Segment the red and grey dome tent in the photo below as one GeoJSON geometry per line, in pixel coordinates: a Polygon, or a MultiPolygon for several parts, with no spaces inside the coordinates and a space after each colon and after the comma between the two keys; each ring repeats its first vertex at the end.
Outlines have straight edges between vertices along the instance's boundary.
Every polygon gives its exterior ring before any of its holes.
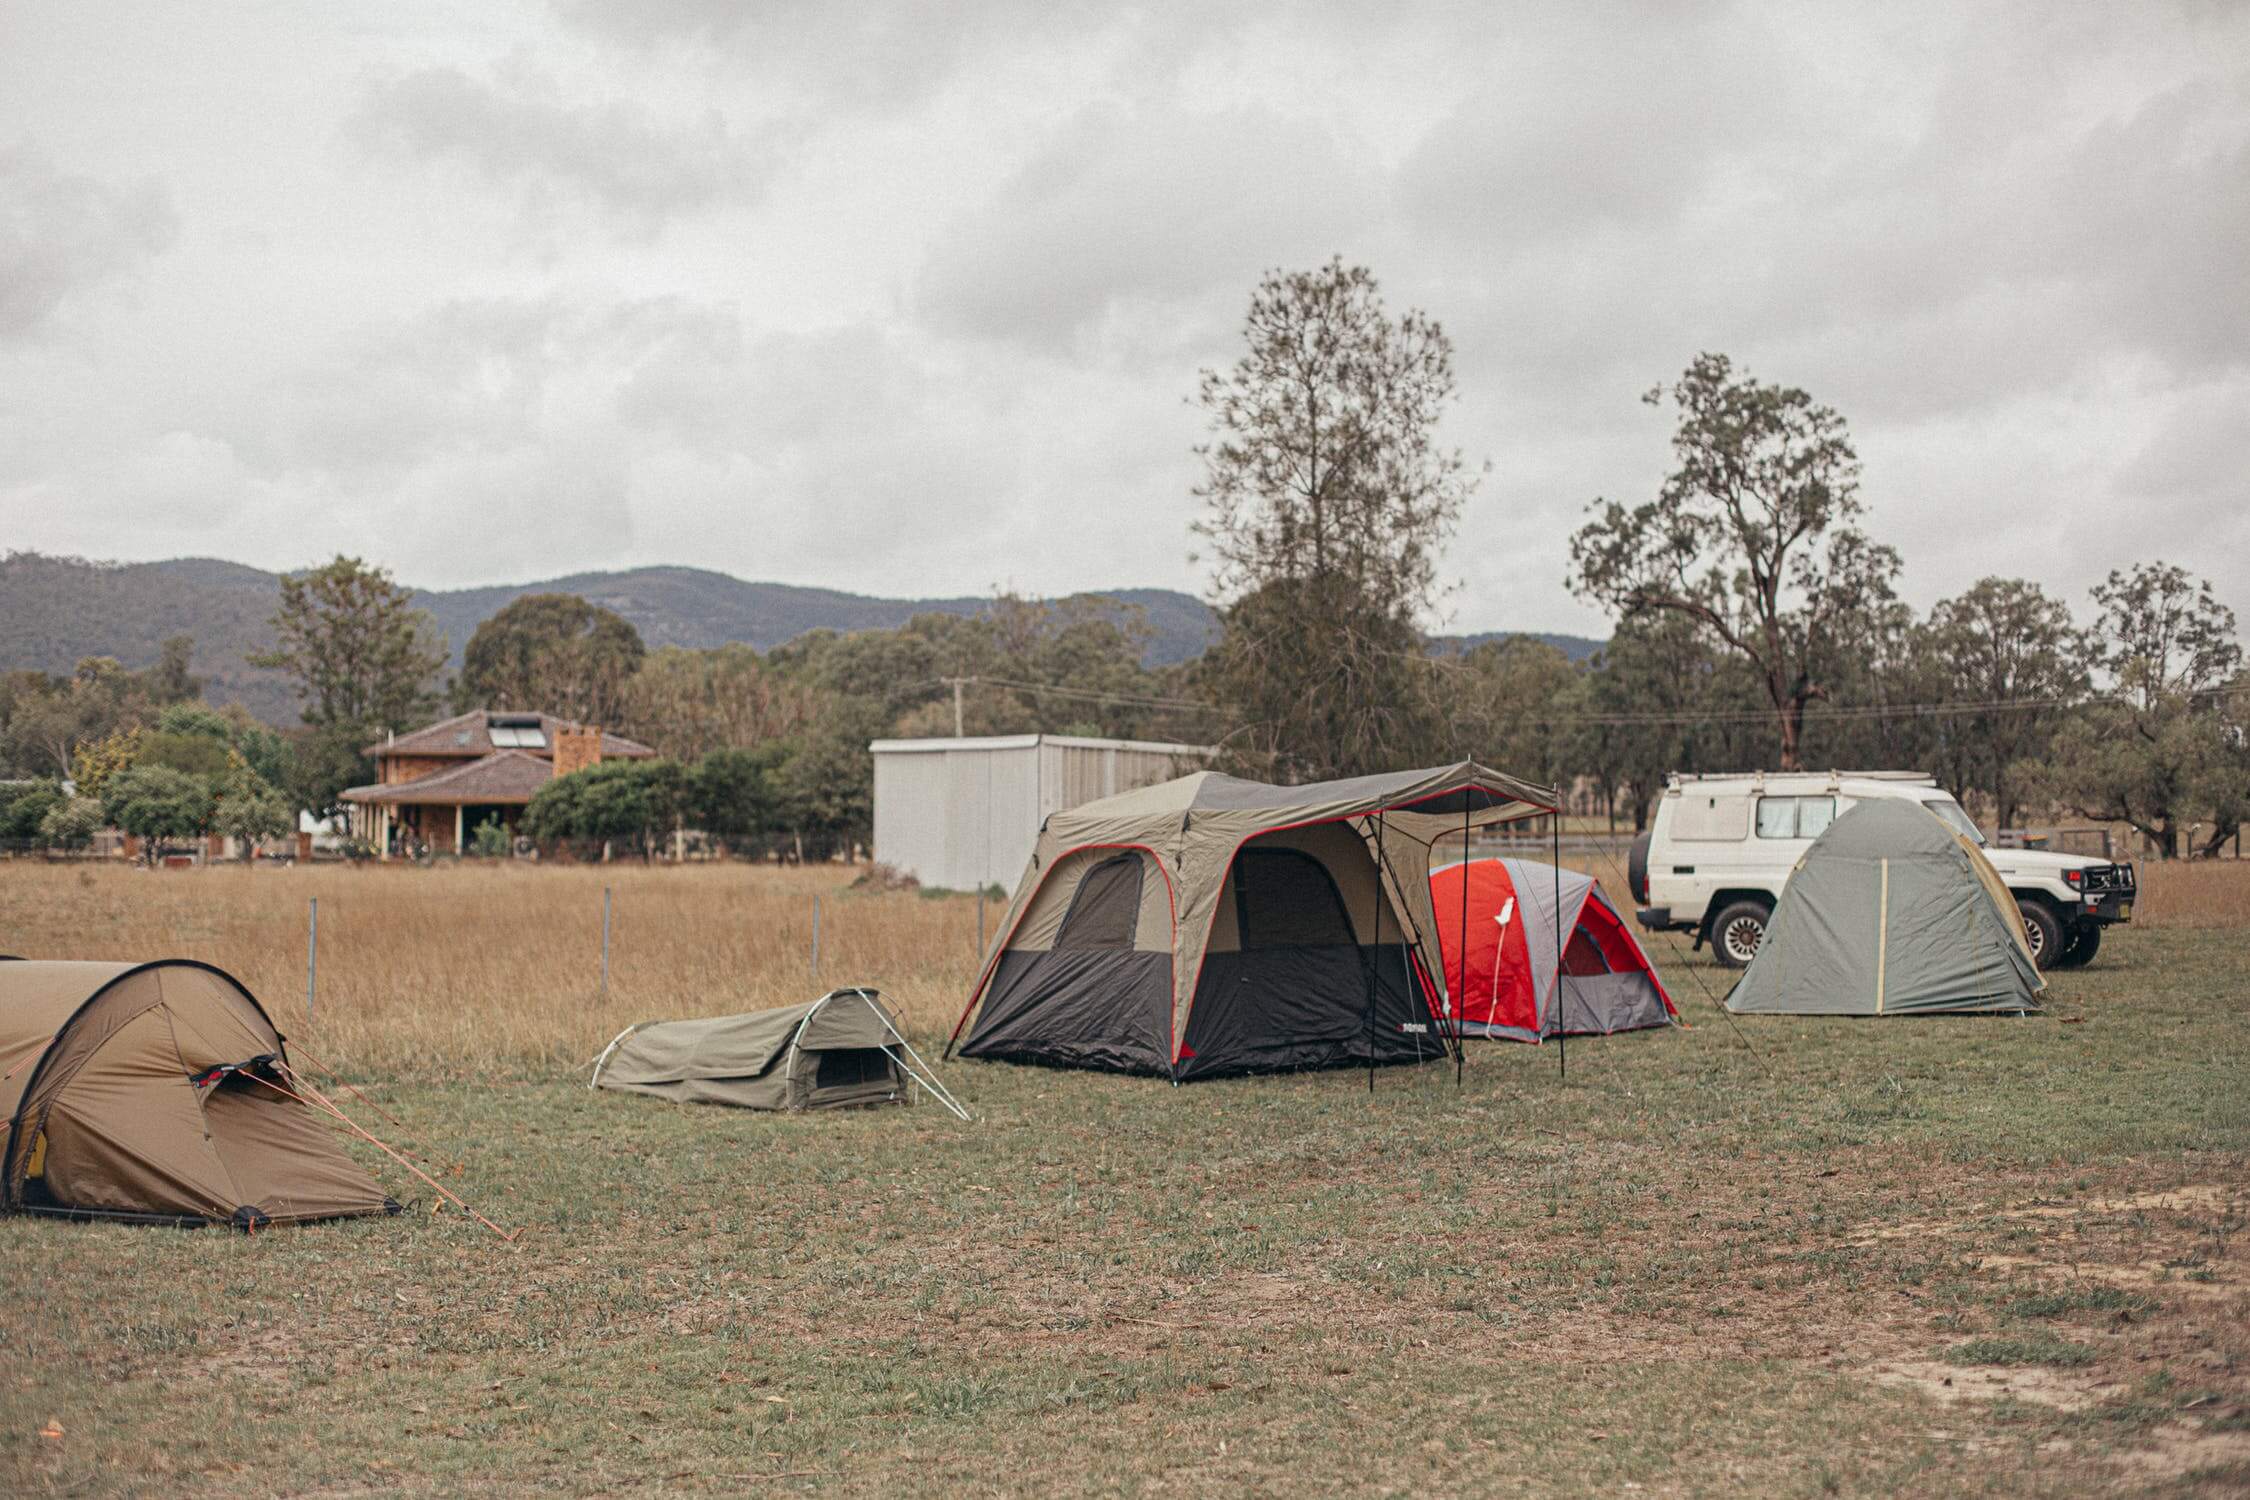
{"type": "Polygon", "coordinates": [[[1594,877],[1543,863],[1504,858],[1486,858],[1439,867],[1430,876],[1431,897],[1450,993],[1460,998],[1462,1034],[1535,1042],[1547,1036],[1609,1034],[1676,1022],[1678,1014],[1654,967],[1594,877]]]}
{"type": "Polygon", "coordinates": [[[963,1055],[1193,1079],[1230,1074],[1432,1060],[1448,1049],[1430,898],[1429,871],[1440,847],[1460,848],[1475,830],[1547,813],[1556,805],[1552,790],[1468,763],[1284,788],[1207,771],[1086,804],[1049,817],[953,1036],[963,1055]]]}

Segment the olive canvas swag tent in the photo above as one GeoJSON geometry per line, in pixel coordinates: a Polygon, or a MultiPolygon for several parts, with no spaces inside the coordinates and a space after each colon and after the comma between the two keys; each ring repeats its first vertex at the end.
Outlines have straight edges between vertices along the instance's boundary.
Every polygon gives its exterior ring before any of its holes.
{"type": "Polygon", "coordinates": [[[1861,802],[1835,820],[1799,860],[1769,921],[1754,960],[1724,1002],[1731,1012],[1890,1016],[1952,1012],[2040,1012],[2044,980],[2037,971],[2014,899],[1977,845],[1910,800],[1879,798],[1861,802]]]}
{"type": "Polygon", "coordinates": [[[272,1223],[398,1212],[399,1207],[341,1150],[327,1122],[307,1106],[291,1080],[282,1037],[255,998],[235,979],[215,967],[187,960],[131,963],[0,960],[0,1103],[9,1124],[0,1169],[0,1208],[11,1211],[195,1225],[224,1222],[248,1230],[272,1223]]]}
{"type": "Polygon", "coordinates": [[[782,1111],[846,1108],[908,1103],[910,1079],[963,1119],[967,1113],[921,1061],[898,1027],[896,1014],[874,989],[853,987],[834,990],[811,1003],[737,1015],[639,1024],[619,1034],[596,1060],[588,1086],[688,1102],[782,1111]]]}
{"type": "Polygon", "coordinates": [[[1429,876],[1440,848],[1459,848],[1476,830],[1550,812],[1556,793],[1467,761],[1453,765],[1284,788],[1207,771],[1079,806],[1049,817],[953,1035],[962,1055],[1192,1079],[1244,1073],[1427,1060],[1446,1054],[1450,1013],[1435,952],[1429,876]]]}

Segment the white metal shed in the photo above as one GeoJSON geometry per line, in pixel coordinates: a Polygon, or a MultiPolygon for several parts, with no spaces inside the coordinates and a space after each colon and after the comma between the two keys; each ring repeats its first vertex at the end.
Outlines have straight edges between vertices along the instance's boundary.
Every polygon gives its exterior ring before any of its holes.
{"type": "Polygon", "coordinates": [[[874,858],[912,875],[927,887],[966,890],[994,884],[1011,889],[1029,859],[1041,824],[1051,813],[1198,770],[1213,752],[1207,746],[1028,734],[1024,735],[874,741],[874,858]]]}

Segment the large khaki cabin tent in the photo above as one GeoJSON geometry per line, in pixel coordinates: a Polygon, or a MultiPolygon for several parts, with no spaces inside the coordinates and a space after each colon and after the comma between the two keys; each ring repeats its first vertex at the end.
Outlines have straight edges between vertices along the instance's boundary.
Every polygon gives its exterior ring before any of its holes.
{"type": "Polygon", "coordinates": [[[307,1106],[290,1083],[283,1039],[256,1000],[231,975],[187,959],[139,963],[0,960],[0,1103],[8,1118],[0,1206],[12,1211],[186,1224],[227,1223],[249,1230],[271,1223],[397,1212],[399,1207],[341,1150],[329,1126],[307,1106]]]}
{"type": "Polygon", "coordinates": [[[1946,1012],[2036,1012],[2043,986],[2014,900],[1978,847],[1913,801],[1880,797],[1863,801],[1835,820],[1797,863],[1766,928],[1754,960],[1725,1002],[1733,1012],[1892,1016],[1946,1012]]]}
{"type": "Polygon", "coordinates": [[[855,987],[835,990],[810,1003],[744,1014],[643,1024],[621,1033],[597,1059],[588,1086],[670,1099],[766,1110],[832,1109],[907,1103],[910,1081],[919,1081],[956,1114],[963,1112],[934,1077],[916,1066],[919,1059],[898,1028],[896,1015],[875,990],[855,987]]]}
{"type": "Polygon", "coordinates": [[[1079,806],[1049,817],[953,1036],[966,1056],[1189,1078],[1253,1072],[1414,1061],[1442,1055],[1450,1042],[1430,902],[1429,873],[1440,848],[1459,850],[1474,830],[1548,812],[1555,793],[1466,761],[1456,765],[1284,788],[1206,771],[1079,806]]]}

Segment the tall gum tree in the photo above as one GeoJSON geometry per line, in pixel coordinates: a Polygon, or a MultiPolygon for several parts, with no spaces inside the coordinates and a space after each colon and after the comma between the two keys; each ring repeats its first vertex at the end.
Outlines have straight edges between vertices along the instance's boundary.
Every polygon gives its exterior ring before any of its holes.
{"type": "Polygon", "coordinates": [[[1414,309],[1392,317],[1369,270],[1336,259],[1314,270],[1268,272],[1254,291],[1244,327],[1245,351],[1231,367],[1201,372],[1198,398],[1211,427],[1198,495],[1206,510],[1192,530],[1205,544],[1225,633],[1201,672],[1205,687],[1234,722],[1228,748],[1271,775],[1313,778],[1370,771],[1429,750],[1437,721],[1421,626],[1438,601],[1437,560],[1480,476],[1438,438],[1439,421],[1455,395],[1451,343],[1435,320],[1414,309]]]}
{"type": "Polygon", "coordinates": [[[301,805],[323,815],[336,810],[341,791],[372,772],[361,747],[385,731],[406,728],[432,707],[434,681],[448,656],[428,614],[412,605],[412,596],[383,569],[340,554],[325,566],[281,578],[279,605],[272,621],[277,649],[248,657],[251,665],[283,670],[295,679],[309,733],[298,745],[293,789],[301,805]]]}
{"type": "Polygon", "coordinates": [[[2016,773],[2021,762],[2043,758],[2056,728],[2089,689],[2086,642],[2072,621],[2067,606],[2031,581],[1988,577],[1935,606],[1924,629],[1923,650],[1939,674],[1940,694],[1955,701],[1980,705],[1949,716],[1943,726],[1951,742],[1965,750],[1967,769],[1991,800],[1996,826],[2009,828],[2016,823],[2023,791],[2016,773]]]}
{"type": "MultiPolygon", "coordinates": [[[[1899,557],[1859,531],[1858,462],[1841,415],[1798,389],[1767,384],[1737,372],[1723,353],[1698,356],[1668,392],[1680,415],[1672,441],[1675,467],[1652,501],[1632,508],[1605,498],[1592,502],[1589,521],[1571,538],[1572,583],[1626,620],[1654,613],[1684,615],[1753,667],[1775,715],[1782,770],[1800,769],[1806,706],[1830,693],[1822,676],[1836,648],[1838,629],[1892,599],[1899,557]]],[[[1659,386],[1643,399],[1660,406],[1667,393],[1659,386]]]]}
{"type": "Polygon", "coordinates": [[[2090,633],[2095,659],[2111,692],[2106,700],[2069,719],[2056,734],[2048,763],[2034,771],[2051,797],[2083,816],[2127,823],[2146,837],[2160,858],[2214,854],[2250,814],[2250,747],[2246,747],[2244,721],[2250,685],[2233,611],[2218,601],[2209,583],[2172,564],[2152,563],[2113,572],[2091,591],[2099,613],[2090,633]]]}

